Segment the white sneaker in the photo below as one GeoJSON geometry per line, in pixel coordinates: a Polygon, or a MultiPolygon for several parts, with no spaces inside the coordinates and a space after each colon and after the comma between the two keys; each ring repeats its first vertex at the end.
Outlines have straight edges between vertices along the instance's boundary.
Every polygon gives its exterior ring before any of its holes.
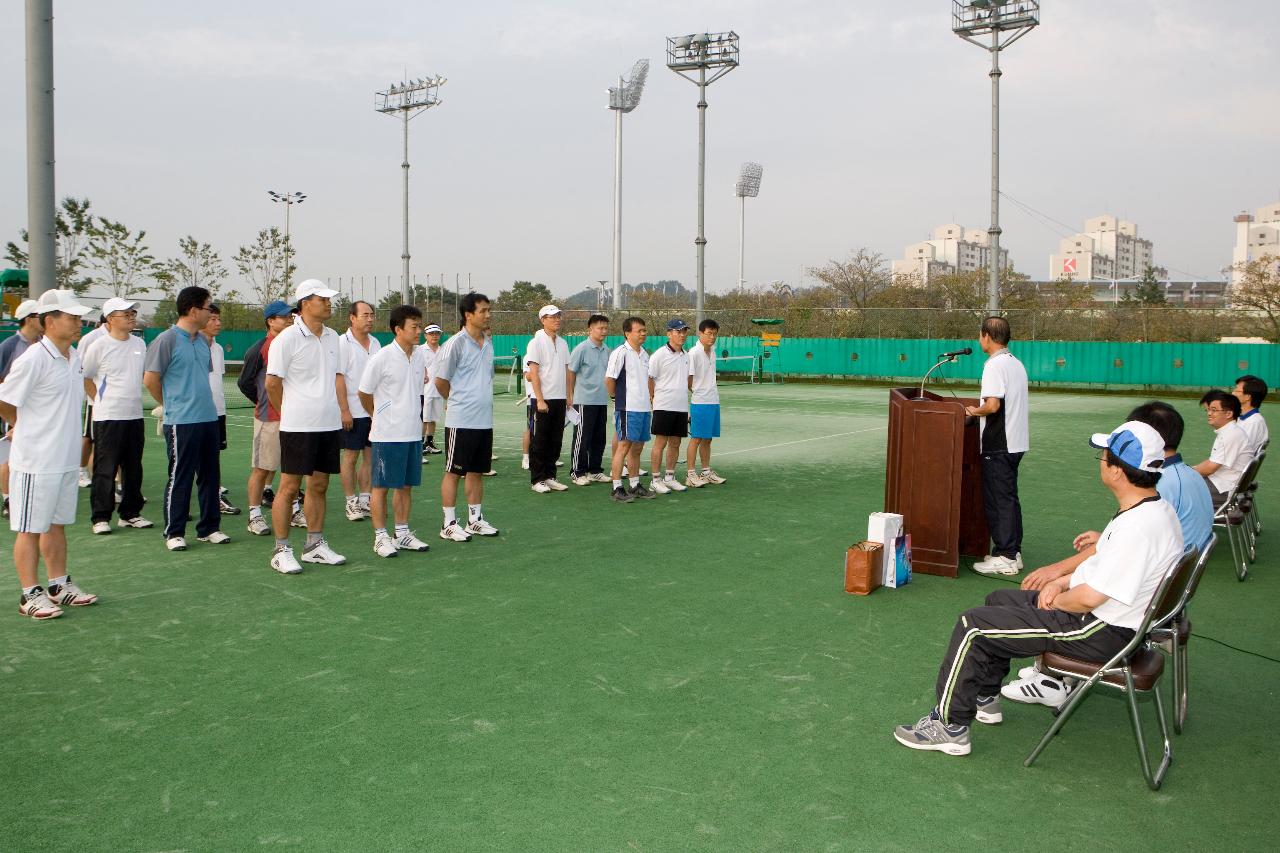
{"type": "Polygon", "coordinates": [[[307,524],[304,511],[300,508],[292,514],[290,525],[291,527],[305,529],[307,528],[307,524]]]}
{"type": "Polygon", "coordinates": [[[708,484],[706,482],[701,475],[694,470],[688,470],[686,478],[686,486],[693,488],[700,488],[708,484]]]}
{"type": "Polygon", "coordinates": [[[384,532],[376,535],[373,548],[375,555],[386,558],[395,557],[398,552],[397,547],[388,533],[384,532]]]}
{"type": "Polygon", "coordinates": [[[197,541],[213,544],[228,544],[232,539],[226,534],[219,530],[213,532],[207,536],[203,537],[197,537],[197,541]]]}
{"type": "Polygon", "coordinates": [[[357,496],[346,500],[345,507],[345,513],[348,520],[354,522],[364,520],[365,517],[357,496]]]}
{"type": "Polygon", "coordinates": [[[467,542],[472,537],[461,525],[454,521],[441,529],[439,535],[441,539],[458,542],[467,542]]]}
{"type": "Polygon", "coordinates": [[[495,536],[499,534],[498,530],[481,517],[467,524],[466,533],[481,536],[495,536]]]}
{"type": "Polygon", "coordinates": [[[548,493],[552,491],[552,488],[548,485],[548,481],[543,480],[533,484],[532,483],[531,490],[537,493],[548,493]]]}
{"type": "Polygon", "coordinates": [[[522,470],[529,470],[530,466],[529,457],[527,453],[522,456],[521,466],[522,470]]]}
{"type": "Polygon", "coordinates": [[[593,482],[591,477],[587,475],[572,476],[571,481],[574,485],[581,486],[588,486],[593,482]]]}
{"type": "Polygon", "coordinates": [[[96,535],[101,535],[110,534],[112,531],[111,526],[109,521],[101,521],[92,523],[92,533],[96,535]]]}
{"type": "Polygon", "coordinates": [[[671,490],[666,483],[659,479],[656,478],[652,480],[649,489],[656,494],[669,494],[671,490]]]}
{"type": "Polygon", "coordinates": [[[588,477],[591,482],[604,483],[611,483],[612,479],[610,475],[603,472],[588,475],[588,477]]]}
{"type": "Polygon", "coordinates": [[[118,519],[117,526],[121,528],[127,528],[144,529],[151,528],[155,525],[150,521],[140,516],[129,519],[118,519]]]}
{"type": "MultiPolygon", "coordinates": [[[[628,466],[624,465],[622,469],[621,475],[624,479],[630,477],[628,466]]],[[[649,473],[646,469],[641,468],[636,476],[642,477],[648,475],[649,473]]]]}
{"type": "Polygon", "coordinates": [[[52,602],[43,588],[37,586],[30,596],[24,594],[20,595],[19,614],[39,620],[61,617],[63,610],[52,602]]]}
{"type": "Polygon", "coordinates": [[[1033,670],[1029,676],[1019,678],[1004,685],[1001,689],[1001,695],[1012,701],[1027,704],[1042,704],[1056,710],[1064,706],[1074,691],[1076,685],[1041,673],[1031,666],[1020,671],[1019,676],[1028,669],[1033,670]]]}
{"type": "Polygon", "coordinates": [[[686,485],[673,478],[665,478],[663,484],[670,490],[676,492],[686,491],[687,489],[686,485]]]}
{"type": "Polygon", "coordinates": [[[992,556],[986,560],[974,563],[973,570],[980,574],[990,576],[1011,576],[1019,574],[1019,568],[1015,560],[1001,556],[992,556]]]}
{"type": "Polygon", "coordinates": [[[47,592],[48,599],[56,606],[64,607],[71,606],[87,606],[98,602],[98,595],[88,593],[79,588],[68,575],[65,585],[49,585],[47,592]]]}
{"type": "Polygon", "coordinates": [[[287,546],[278,546],[270,560],[270,566],[276,571],[282,574],[297,574],[302,572],[302,567],[298,562],[291,547],[287,546]]]}
{"type": "Polygon", "coordinates": [[[424,444],[423,450],[424,454],[440,454],[444,451],[433,444],[424,444]]]}
{"type": "Polygon", "coordinates": [[[246,529],[252,534],[261,536],[268,535],[272,532],[270,526],[263,515],[251,516],[246,529]]]}
{"type": "Polygon", "coordinates": [[[363,496],[358,498],[359,508],[365,518],[371,518],[372,513],[369,501],[370,499],[363,496]]]}
{"type": "Polygon", "coordinates": [[[406,550],[416,552],[424,552],[429,550],[430,546],[429,544],[421,540],[411,531],[396,538],[393,542],[394,547],[400,550],[406,550]]]}
{"type": "Polygon", "coordinates": [[[318,543],[304,550],[302,557],[303,562],[331,565],[341,565],[346,562],[346,558],[332,550],[325,539],[321,539],[318,543]]]}
{"type": "Polygon", "coordinates": [[[566,485],[553,478],[543,481],[551,490],[558,491],[564,491],[568,489],[566,485]]]}
{"type": "Polygon", "coordinates": [[[187,549],[187,545],[184,537],[178,536],[167,538],[164,544],[169,551],[183,551],[187,549]]]}
{"type": "Polygon", "coordinates": [[[92,476],[83,470],[81,470],[78,477],[78,488],[89,488],[92,484],[92,476]]]}
{"type": "Polygon", "coordinates": [[[708,468],[701,472],[701,477],[706,483],[719,485],[725,483],[726,479],[717,474],[713,469],[708,468]]]}

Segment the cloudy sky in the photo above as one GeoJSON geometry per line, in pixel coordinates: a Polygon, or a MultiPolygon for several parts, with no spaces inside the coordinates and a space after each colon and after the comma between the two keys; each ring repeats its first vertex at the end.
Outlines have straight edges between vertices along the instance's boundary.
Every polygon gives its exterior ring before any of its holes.
{"type": "MultiPolygon", "coordinates": [[[[169,257],[183,233],[214,243],[226,259],[261,228],[284,221],[266,190],[301,190],[310,196],[292,218],[300,274],[322,278],[396,276],[400,252],[400,127],[374,110],[374,91],[406,76],[445,75],[444,103],[411,123],[412,270],[419,277],[470,273],[476,288],[495,292],[517,278],[541,281],[563,296],[611,274],[613,123],[604,90],[639,57],[653,63],[640,107],[624,119],[624,280],[695,279],[696,88],[663,67],[665,35],[733,29],[741,36],[742,65],[708,90],[707,288],[732,288],[737,262],[736,171],[748,159],[765,165],[761,195],[747,203],[747,279],[800,281],[802,270],[866,245],[892,259],[943,221],[984,228],[988,224],[989,114],[988,55],[951,34],[947,0],[735,2],[362,2],[263,0],[204,3],[56,0],[57,193],[91,197],[97,212],[146,230],[155,253],[169,257]]],[[[1041,25],[1002,56],[1003,190],[1037,215],[1006,201],[1001,209],[1005,243],[1017,267],[1043,278],[1058,238],[1104,211],[1133,220],[1155,245],[1155,259],[1179,275],[1214,277],[1231,259],[1234,213],[1280,200],[1280,4],[1267,0],[1208,3],[1186,0],[1045,0],[1041,25]]],[[[26,220],[22,3],[8,2],[0,13],[0,101],[0,239],[13,239],[26,220]]]]}

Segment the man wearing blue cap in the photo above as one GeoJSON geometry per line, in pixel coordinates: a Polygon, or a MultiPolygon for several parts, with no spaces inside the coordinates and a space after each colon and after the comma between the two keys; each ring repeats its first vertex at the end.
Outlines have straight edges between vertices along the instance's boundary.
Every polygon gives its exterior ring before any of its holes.
{"type": "Polygon", "coordinates": [[[279,425],[280,415],[270,404],[265,385],[268,354],[272,342],[292,321],[290,305],[281,300],[276,300],[264,307],[264,322],[267,333],[263,339],[254,343],[244,354],[243,366],[237,384],[242,394],[254,404],[253,440],[251,450],[251,468],[247,488],[250,512],[247,530],[256,535],[268,535],[271,531],[270,523],[265,520],[262,509],[264,494],[280,465],[279,425]]]}
{"type": "Polygon", "coordinates": [[[1099,477],[1115,499],[1119,510],[1098,539],[1096,552],[1067,577],[1057,579],[1036,590],[1001,588],[988,595],[984,606],[965,611],[958,619],[937,676],[935,708],[916,723],[895,728],[894,739],[910,748],[966,756],[971,750],[970,725],[973,720],[989,725],[1001,723],[1000,686],[1010,669],[1010,660],[1052,651],[1088,661],[1107,661],[1133,638],[1161,581],[1176,568],[1183,554],[1182,530],[1175,509],[1158,495],[1157,486],[1166,459],[1164,438],[1148,424],[1130,420],[1108,434],[1094,434],[1089,443],[1098,449],[1099,477]]]}

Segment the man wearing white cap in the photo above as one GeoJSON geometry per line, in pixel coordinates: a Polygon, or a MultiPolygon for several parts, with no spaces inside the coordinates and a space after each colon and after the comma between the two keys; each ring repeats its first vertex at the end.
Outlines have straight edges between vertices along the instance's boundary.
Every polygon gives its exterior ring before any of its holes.
{"type": "Polygon", "coordinates": [[[533,407],[529,453],[530,479],[533,491],[543,493],[566,490],[567,486],[556,481],[556,464],[562,450],[568,382],[569,347],[559,334],[562,318],[560,309],[552,304],[539,309],[539,321],[542,327],[529,342],[525,356],[533,407]]]}
{"type": "Polygon", "coordinates": [[[65,526],[75,523],[80,430],[79,416],[85,393],[79,355],[73,345],[80,335],[80,317],[90,309],[77,303],[71,290],[51,290],[42,294],[34,311],[40,315],[45,337],[31,346],[15,361],[0,389],[0,416],[13,427],[11,469],[13,506],[9,525],[15,534],[14,559],[22,591],[18,613],[38,620],[62,616],[62,606],[83,606],[95,603],[98,596],[83,592],[68,576],[65,526]],[[48,580],[47,590],[38,584],[38,564],[43,556],[48,580]]]}
{"type": "Polygon", "coordinates": [[[94,534],[111,534],[111,517],[115,508],[115,482],[118,471],[122,493],[119,508],[119,527],[148,529],[154,525],[140,515],[143,506],[142,483],[142,462],[145,432],[143,419],[142,384],[147,348],[142,339],[132,334],[136,323],[136,303],[118,297],[107,300],[102,309],[108,331],[80,349],[86,395],[94,402],[91,407],[96,445],[94,457],[90,497],[92,528],[94,534]]]}
{"type": "Polygon", "coordinates": [[[350,305],[348,330],[338,337],[339,351],[343,369],[335,378],[339,388],[338,399],[342,422],[341,478],[345,497],[345,513],[348,521],[360,521],[370,516],[372,446],[370,438],[371,420],[361,403],[358,390],[364,369],[370,360],[381,348],[380,342],[370,334],[375,320],[374,307],[366,301],[358,300],[350,305]]]}
{"type": "Polygon", "coordinates": [[[442,330],[438,324],[428,324],[424,331],[425,343],[419,350],[427,372],[424,387],[422,416],[424,424],[422,462],[427,464],[429,455],[441,454],[442,450],[435,445],[435,433],[438,424],[444,420],[445,410],[444,400],[435,386],[433,369],[440,346],[442,330]]]}
{"type": "Polygon", "coordinates": [[[273,342],[267,369],[266,388],[271,404],[281,413],[280,427],[281,469],[280,490],[273,503],[272,512],[276,546],[269,564],[281,574],[296,574],[302,570],[289,543],[290,507],[304,476],[309,480],[304,504],[307,532],[302,557],[304,562],[332,565],[345,564],[346,558],[332,550],[324,538],[325,502],[330,475],[339,474],[342,421],[338,398],[337,376],[343,372],[337,333],[323,324],[332,314],[331,298],[338,293],[316,279],[308,279],[297,286],[294,292],[300,315],[273,342]]]}
{"type": "Polygon", "coordinates": [[[1182,529],[1174,508],[1160,497],[1156,488],[1166,459],[1164,438],[1147,423],[1128,421],[1108,434],[1094,434],[1089,443],[1098,449],[1099,477],[1116,501],[1119,510],[1099,537],[1095,553],[1067,577],[1056,579],[1037,591],[1004,587],[988,594],[985,604],[960,615],[938,673],[935,708],[913,725],[898,726],[893,736],[906,747],[963,756],[970,752],[970,725],[974,719],[985,724],[1001,723],[1000,690],[1012,660],[1052,651],[1088,661],[1107,661],[1132,639],[1159,584],[1177,566],[1183,554],[1182,529]]]}
{"type": "MultiPolygon", "coordinates": [[[[14,334],[0,343],[0,383],[3,383],[14,363],[29,347],[40,339],[42,333],[39,315],[36,311],[37,303],[35,299],[28,299],[19,304],[13,315],[19,326],[14,334]]],[[[6,421],[0,420],[0,488],[4,496],[2,513],[4,517],[9,517],[9,457],[12,444],[6,421]]]]}

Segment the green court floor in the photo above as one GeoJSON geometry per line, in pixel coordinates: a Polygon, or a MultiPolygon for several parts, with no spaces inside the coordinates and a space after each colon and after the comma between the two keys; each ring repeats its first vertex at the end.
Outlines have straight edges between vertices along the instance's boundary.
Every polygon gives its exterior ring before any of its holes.
{"type": "MultiPolygon", "coordinates": [[[[1107,694],[1092,697],[1032,769],[1021,764],[1051,720],[1043,708],[1006,705],[1003,726],[976,728],[973,753],[964,759],[907,750],[893,742],[891,729],[929,710],[937,665],[956,615],[1000,582],[964,571],[957,580],[919,576],[909,586],[860,598],[842,592],[843,550],[864,535],[867,514],[882,508],[887,389],[796,384],[723,388],[724,428],[713,462],[729,483],[630,505],[614,505],[603,485],[535,495],[518,465],[522,413],[511,396],[496,396],[498,476],[486,481],[485,513],[502,536],[463,544],[439,541],[439,461],[427,465],[412,520],[433,550],[383,561],[372,554],[369,524],[345,521],[335,481],[327,535],[349,563],[285,578],[267,568],[271,540],[246,534],[243,517],[225,519],[234,543],[168,555],[156,530],[89,536],[86,493],[71,541],[72,574],[103,601],[44,624],[17,616],[15,579],[0,619],[0,833],[3,850],[231,851],[285,848],[304,850],[1073,850],[1264,849],[1278,788],[1278,753],[1280,489],[1270,477],[1260,493],[1266,528],[1250,580],[1236,582],[1224,542],[1193,604],[1191,715],[1163,790],[1152,794],[1142,781],[1123,702],[1107,694]]],[[[1032,451],[1021,467],[1027,563],[1040,566],[1065,554],[1075,533],[1104,525],[1114,510],[1085,437],[1118,425],[1139,397],[1032,393],[1032,451]]],[[[242,505],[250,431],[249,410],[233,410],[223,481],[242,505]]],[[[1193,462],[1206,456],[1212,435],[1192,400],[1177,400],[1189,426],[1184,451],[1193,462]]],[[[150,433],[147,450],[148,515],[159,521],[163,444],[150,433]]]]}

